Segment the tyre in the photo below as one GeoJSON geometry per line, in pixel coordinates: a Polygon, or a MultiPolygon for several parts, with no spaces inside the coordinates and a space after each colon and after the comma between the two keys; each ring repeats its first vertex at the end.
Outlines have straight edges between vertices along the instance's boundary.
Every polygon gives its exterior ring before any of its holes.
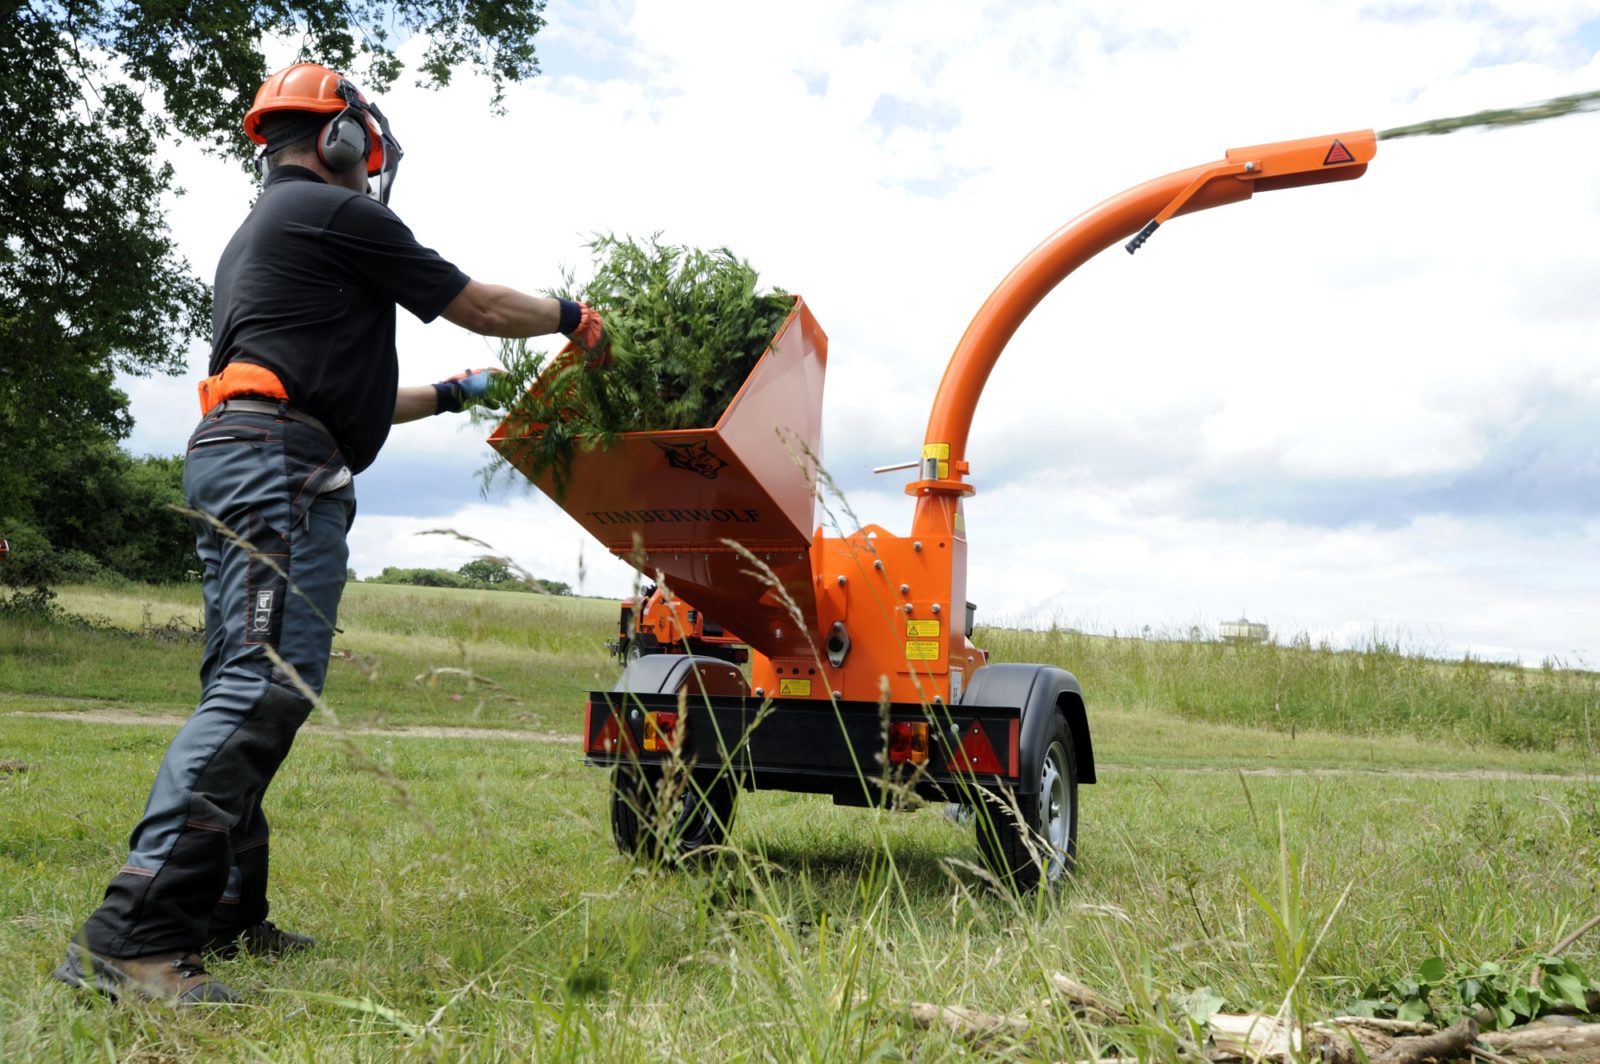
{"type": "Polygon", "coordinates": [[[624,665],[639,660],[643,655],[643,651],[640,645],[640,640],[636,637],[628,640],[626,644],[623,656],[624,665]]]}
{"type": "Polygon", "coordinates": [[[985,862],[1001,881],[1019,892],[1033,891],[1041,885],[1054,886],[1072,871],[1075,859],[1078,814],[1076,765],[1070,729],[1060,713],[1051,709],[1052,721],[1044,736],[1045,748],[1040,761],[1040,791],[1033,795],[991,794],[977,808],[977,840],[985,862]]]}
{"type": "Polygon", "coordinates": [[[648,861],[662,860],[675,861],[706,847],[721,845],[731,827],[737,799],[737,786],[730,774],[702,770],[691,773],[678,773],[662,788],[663,773],[659,768],[623,763],[613,773],[611,795],[611,821],[614,839],[621,854],[648,861]]]}

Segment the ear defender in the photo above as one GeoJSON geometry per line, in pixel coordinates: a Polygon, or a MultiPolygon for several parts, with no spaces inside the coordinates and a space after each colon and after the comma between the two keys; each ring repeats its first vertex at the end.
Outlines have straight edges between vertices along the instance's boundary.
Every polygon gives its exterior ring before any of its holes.
{"type": "Polygon", "coordinates": [[[323,126],[317,137],[317,150],[319,159],[331,170],[337,173],[343,173],[365,163],[369,152],[369,137],[363,115],[354,108],[346,107],[323,126]]]}

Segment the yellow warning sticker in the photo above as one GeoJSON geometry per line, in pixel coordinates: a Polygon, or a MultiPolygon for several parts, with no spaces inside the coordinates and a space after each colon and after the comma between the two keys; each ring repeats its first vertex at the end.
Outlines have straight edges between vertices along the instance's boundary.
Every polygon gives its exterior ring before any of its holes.
{"type": "Polygon", "coordinates": [[[779,690],[780,697],[807,697],[811,696],[812,681],[808,679],[780,679],[779,690]]]}
{"type": "Polygon", "coordinates": [[[947,443],[924,444],[922,455],[923,458],[935,458],[943,460],[948,460],[950,456],[950,445],[947,443]]]}
{"type": "Polygon", "coordinates": [[[936,619],[908,619],[906,623],[906,634],[908,638],[938,638],[941,634],[941,621],[936,619]]]}
{"type": "Polygon", "coordinates": [[[920,640],[908,639],[905,646],[905,655],[907,660],[935,661],[940,657],[940,643],[936,640],[920,640]]]}

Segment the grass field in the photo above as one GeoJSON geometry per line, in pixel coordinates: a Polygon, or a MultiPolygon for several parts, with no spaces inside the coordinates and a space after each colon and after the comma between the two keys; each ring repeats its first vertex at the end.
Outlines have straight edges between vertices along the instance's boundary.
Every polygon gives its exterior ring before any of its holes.
{"type": "MultiPolygon", "coordinates": [[[[1079,1059],[1116,1047],[1143,1058],[1176,1059],[1187,997],[1208,987],[1233,1010],[1276,1009],[1287,997],[1306,1016],[1341,1010],[1370,982],[1411,973],[1426,958],[1525,965],[1600,908],[1600,771],[1587,723],[1600,713],[1592,674],[1425,661],[1379,647],[1357,656],[1305,647],[1242,648],[1100,639],[1063,633],[986,633],[1002,659],[1061,661],[1083,678],[1102,781],[1083,790],[1079,874],[1059,893],[1020,900],[986,889],[972,835],[933,809],[895,813],[839,809],[816,797],[745,794],[728,850],[677,872],[641,868],[615,854],[605,815],[606,777],[580,765],[575,744],[536,739],[534,732],[576,733],[583,690],[611,685],[616,669],[602,650],[616,611],[608,602],[352,585],[327,698],[339,718],[303,735],[273,788],[275,917],[322,940],[315,953],[271,964],[240,960],[213,966],[252,1003],[184,1013],[87,1001],[44,978],[116,866],[166,741],[192,703],[199,647],[176,632],[197,616],[195,589],[68,589],[62,603],[143,635],[0,619],[0,763],[0,904],[0,1059],[772,1059],[1079,1059]],[[952,1035],[909,1027],[902,1013],[915,1000],[1024,1015],[1029,1031],[976,1050],[952,1035]],[[1062,971],[1128,1005],[1137,1022],[1111,1033],[1068,1023],[1045,1006],[1050,972],[1062,971]],[[471,725],[471,738],[400,737],[384,728],[471,725]],[[111,714],[142,723],[93,724],[39,714],[111,714]],[[492,682],[471,684],[436,667],[463,668],[492,682]],[[1459,693],[1474,690],[1495,701],[1492,714],[1459,693]]],[[[1570,951],[1594,970],[1594,936],[1570,951]]]]}

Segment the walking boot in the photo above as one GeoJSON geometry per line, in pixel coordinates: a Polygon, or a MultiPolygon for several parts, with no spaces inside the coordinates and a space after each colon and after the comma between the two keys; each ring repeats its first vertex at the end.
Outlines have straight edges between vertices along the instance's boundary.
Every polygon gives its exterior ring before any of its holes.
{"type": "Polygon", "coordinates": [[[242,952],[260,958],[277,957],[288,953],[312,949],[316,941],[310,936],[283,930],[268,919],[246,927],[212,934],[206,943],[205,950],[221,959],[230,959],[242,952]]]}
{"type": "Polygon", "coordinates": [[[74,941],[68,945],[66,958],[52,973],[52,977],[70,986],[99,991],[114,1000],[128,997],[165,1001],[178,1007],[202,1003],[230,1003],[239,1000],[233,990],[208,974],[196,953],[170,952],[132,958],[99,957],[74,941]]]}

